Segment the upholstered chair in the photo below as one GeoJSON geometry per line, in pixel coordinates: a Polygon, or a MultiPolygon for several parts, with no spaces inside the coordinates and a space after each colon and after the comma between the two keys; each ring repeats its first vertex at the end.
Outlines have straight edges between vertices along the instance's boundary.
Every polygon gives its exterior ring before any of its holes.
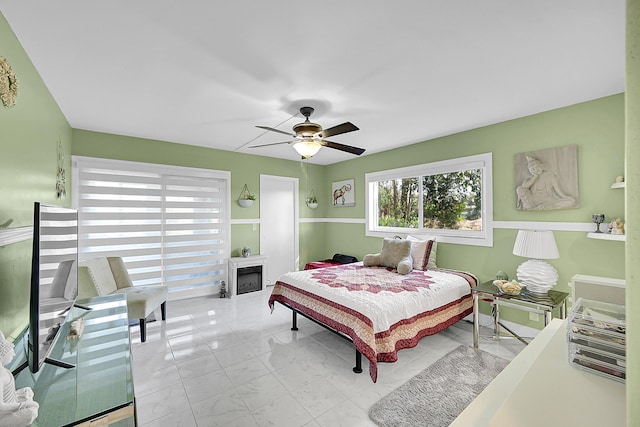
{"type": "Polygon", "coordinates": [[[166,302],[169,289],[165,286],[156,285],[133,286],[132,281],[121,257],[101,257],[80,262],[78,269],[78,298],[101,296],[116,293],[125,293],[127,301],[128,319],[139,319],[141,342],[146,342],[146,318],[160,306],[161,310],[162,321],[166,320],[166,302]]]}

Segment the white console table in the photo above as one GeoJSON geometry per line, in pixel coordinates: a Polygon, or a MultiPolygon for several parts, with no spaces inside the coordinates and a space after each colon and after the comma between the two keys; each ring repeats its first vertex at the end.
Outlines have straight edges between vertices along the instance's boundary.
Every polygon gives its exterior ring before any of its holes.
{"type": "Polygon", "coordinates": [[[476,398],[454,421],[451,425],[457,427],[480,426],[512,426],[525,427],[556,426],[607,427],[625,426],[626,410],[625,384],[581,370],[568,363],[568,346],[566,338],[567,320],[553,319],[550,324],[539,333],[534,340],[517,355],[512,361],[476,398]]]}
{"type": "Polygon", "coordinates": [[[228,269],[229,273],[228,282],[229,283],[228,290],[228,297],[237,296],[237,277],[238,269],[249,267],[262,266],[262,278],[261,289],[264,290],[267,282],[267,261],[268,257],[265,255],[253,255],[255,256],[243,257],[233,257],[228,259],[228,269]]]}

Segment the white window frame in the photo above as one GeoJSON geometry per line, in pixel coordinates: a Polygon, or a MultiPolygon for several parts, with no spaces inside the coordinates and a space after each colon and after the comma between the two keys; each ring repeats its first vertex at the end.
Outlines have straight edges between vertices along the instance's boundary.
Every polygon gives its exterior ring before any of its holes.
{"type": "MultiPolygon", "coordinates": [[[[436,236],[438,242],[480,246],[493,246],[493,212],[492,181],[492,153],[481,154],[418,165],[370,173],[365,174],[366,200],[366,235],[376,237],[393,237],[399,235],[421,235],[436,236]],[[450,230],[419,228],[389,227],[378,226],[378,206],[377,181],[413,178],[421,176],[463,171],[473,169],[482,169],[482,230],[450,230]]],[[[419,193],[422,194],[422,185],[419,185],[419,193]]],[[[422,223],[422,218],[419,219],[420,228],[422,223]]]]}

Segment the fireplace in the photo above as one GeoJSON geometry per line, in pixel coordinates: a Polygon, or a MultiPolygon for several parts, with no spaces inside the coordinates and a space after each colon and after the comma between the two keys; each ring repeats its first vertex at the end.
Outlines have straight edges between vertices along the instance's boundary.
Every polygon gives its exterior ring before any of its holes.
{"type": "Polygon", "coordinates": [[[239,295],[262,290],[262,265],[257,265],[259,266],[255,266],[240,268],[237,269],[237,294],[239,295]]]}
{"type": "Polygon", "coordinates": [[[265,289],[267,282],[267,256],[261,255],[254,255],[246,257],[233,257],[228,260],[228,275],[229,285],[227,297],[230,297],[250,294],[253,292],[261,291],[265,289]]]}

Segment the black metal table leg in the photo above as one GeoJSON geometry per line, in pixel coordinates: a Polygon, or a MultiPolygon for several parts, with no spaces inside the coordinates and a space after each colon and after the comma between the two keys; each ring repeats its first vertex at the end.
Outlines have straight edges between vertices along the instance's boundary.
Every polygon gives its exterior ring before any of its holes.
{"type": "Polygon", "coordinates": [[[356,373],[362,373],[362,357],[361,353],[357,350],[356,351],[356,365],[353,369],[353,372],[356,373]]]}

